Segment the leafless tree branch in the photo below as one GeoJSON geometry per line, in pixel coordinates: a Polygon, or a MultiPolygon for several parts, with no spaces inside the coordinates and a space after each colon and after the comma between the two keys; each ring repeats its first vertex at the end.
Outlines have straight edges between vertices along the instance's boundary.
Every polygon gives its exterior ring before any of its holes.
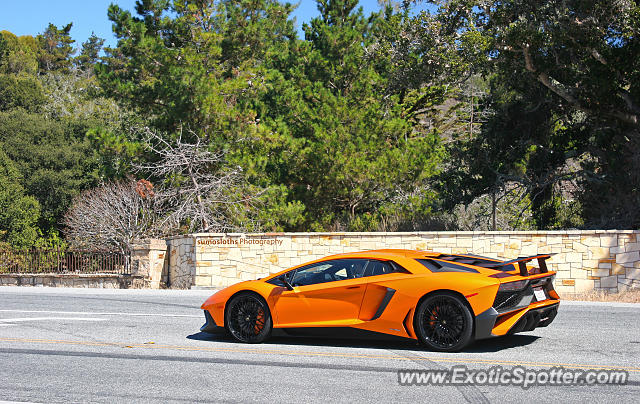
{"type": "Polygon", "coordinates": [[[235,204],[243,204],[248,208],[251,201],[260,194],[238,196],[238,190],[242,189],[243,179],[242,167],[227,164],[225,151],[212,151],[207,143],[193,131],[188,131],[191,142],[184,141],[181,130],[174,141],[170,141],[147,128],[142,128],[146,149],[158,158],[156,162],[134,165],[134,169],[140,173],[144,173],[150,177],[163,179],[162,193],[171,210],[168,220],[176,226],[187,225],[190,231],[223,231],[232,229],[232,225],[226,205],[235,204]]]}
{"type": "Polygon", "coordinates": [[[155,193],[152,184],[144,180],[136,181],[132,179],[108,183],[84,192],[76,197],[64,220],[66,237],[75,247],[88,247],[98,249],[128,251],[135,240],[164,235],[168,229],[164,228],[165,222],[161,219],[165,214],[165,201],[155,193]]]}

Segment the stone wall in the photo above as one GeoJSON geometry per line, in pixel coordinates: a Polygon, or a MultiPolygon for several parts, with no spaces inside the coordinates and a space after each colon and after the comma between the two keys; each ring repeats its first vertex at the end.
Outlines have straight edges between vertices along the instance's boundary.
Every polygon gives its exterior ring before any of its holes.
{"type": "Polygon", "coordinates": [[[138,288],[144,287],[145,284],[143,278],[136,276],[128,275],[106,274],[26,274],[0,274],[0,286],[22,286],[45,287],[64,287],[87,288],[104,288],[115,289],[138,288]]]}
{"type": "Polygon", "coordinates": [[[640,287],[640,248],[639,231],[575,231],[482,232],[417,232],[395,233],[269,233],[249,234],[231,233],[227,234],[213,233],[175,237],[167,240],[169,247],[169,286],[173,288],[221,288],[243,280],[256,279],[292,266],[332,254],[382,248],[403,248],[417,250],[430,250],[446,253],[470,253],[494,257],[513,258],[541,253],[551,253],[555,254],[548,263],[551,269],[558,271],[556,287],[560,293],[578,293],[593,289],[599,289],[615,292],[629,288],[640,287]]]}

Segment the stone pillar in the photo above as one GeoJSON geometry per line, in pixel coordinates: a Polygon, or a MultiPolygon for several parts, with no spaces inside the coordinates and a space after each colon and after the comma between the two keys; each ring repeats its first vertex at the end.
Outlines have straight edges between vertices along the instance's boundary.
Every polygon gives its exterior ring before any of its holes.
{"type": "MultiPolygon", "coordinates": [[[[163,273],[168,267],[165,263],[167,255],[167,244],[165,240],[159,239],[146,239],[137,241],[134,244],[131,253],[132,276],[140,279],[142,283],[139,287],[155,289],[160,289],[163,278],[163,273]]],[[[134,285],[137,283],[134,278],[134,285]]]]}
{"type": "Polygon", "coordinates": [[[194,280],[196,276],[196,269],[195,265],[196,261],[195,238],[189,234],[185,236],[175,236],[168,239],[167,242],[169,249],[168,278],[168,286],[172,289],[189,289],[194,284],[194,280]]]}

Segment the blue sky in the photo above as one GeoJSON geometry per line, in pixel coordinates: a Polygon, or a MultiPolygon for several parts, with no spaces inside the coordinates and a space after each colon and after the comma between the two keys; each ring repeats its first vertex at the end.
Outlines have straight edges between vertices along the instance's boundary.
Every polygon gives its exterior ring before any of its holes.
{"type": "MultiPolygon", "coordinates": [[[[118,4],[122,8],[134,11],[135,0],[21,0],[17,1],[3,1],[0,17],[0,30],[7,30],[17,35],[35,35],[42,32],[50,22],[60,27],[68,23],[73,22],[71,33],[77,47],[94,32],[100,37],[107,39],[107,45],[114,46],[116,42],[111,29],[111,24],[107,17],[107,9],[110,3],[118,4]]],[[[308,21],[318,14],[315,0],[302,0],[294,13],[296,18],[299,32],[303,22],[308,21]]],[[[377,0],[361,0],[360,4],[366,13],[379,10],[377,0]]]]}

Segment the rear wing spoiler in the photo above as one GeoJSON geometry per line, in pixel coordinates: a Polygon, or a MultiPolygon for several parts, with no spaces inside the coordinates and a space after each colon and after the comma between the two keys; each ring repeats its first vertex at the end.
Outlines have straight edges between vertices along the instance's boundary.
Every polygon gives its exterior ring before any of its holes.
{"type": "Polygon", "coordinates": [[[543,273],[549,272],[545,261],[550,258],[552,254],[542,254],[526,257],[519,257],[513,260],[502,262],[497,262],[484,267],[491,268],[498,268],[518,264],[521,276],[528,276],[529,274],[526,265],[526,263],[531,261],[537,259],[539,266],[540,272],[543,273]]]}

